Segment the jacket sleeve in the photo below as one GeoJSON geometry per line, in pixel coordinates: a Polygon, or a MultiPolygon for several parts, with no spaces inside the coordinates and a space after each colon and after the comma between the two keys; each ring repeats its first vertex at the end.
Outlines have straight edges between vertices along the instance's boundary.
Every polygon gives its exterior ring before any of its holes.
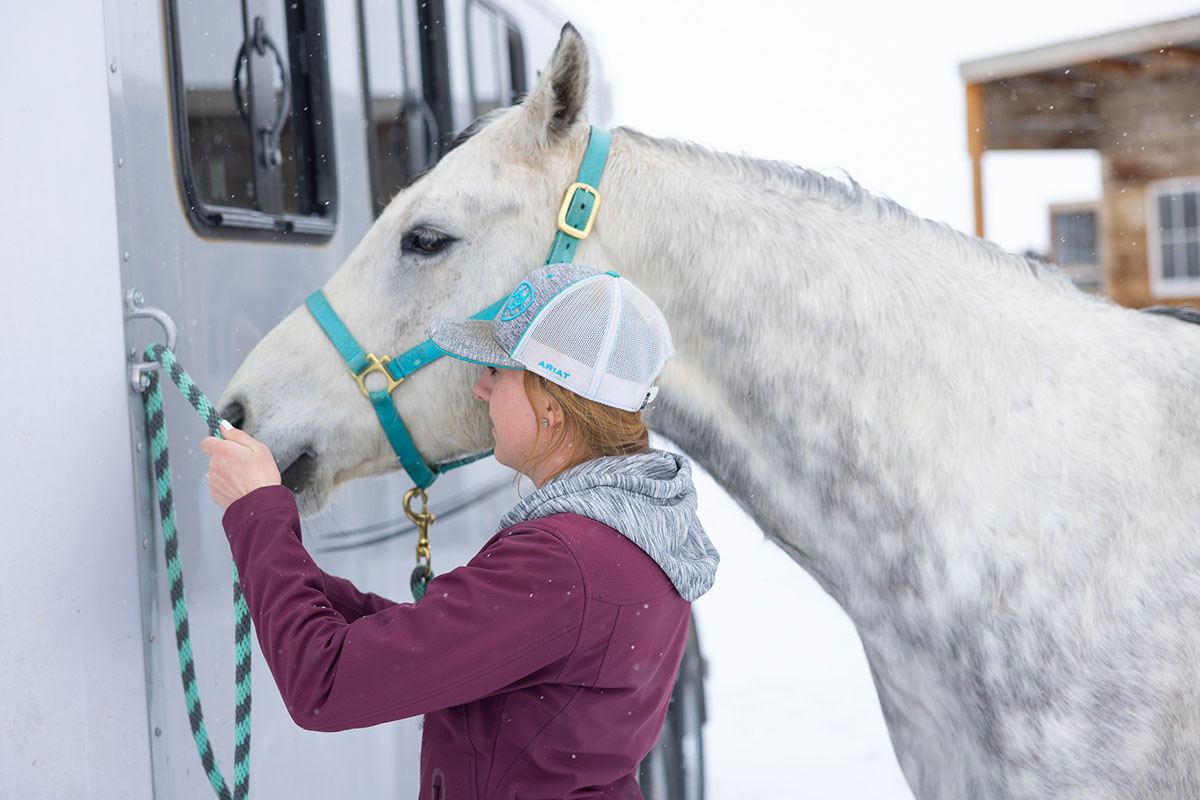
{"type": "Polygon", "coordinates": [[[360,591],[348,580],[322,572],[324,593],[331,607],[340,614],[348,622],[352,622],[361,617],[369,615],[397,605],[396,602],[375,594],[360,591]]]}
{"type": "MultiPolygon", "coordinates": [[[[303,728],[326,731],[363,727],[474,701],[505,689],[556,679],[578,640],[586,599],[578,562],[555,535],[535,529],[494,540],[467,565],[433,579],[421,604],[397,603],[351,620],[339,611],[327,592],[330,584],[300,543],[299,519],[291,493],[283,487],[260,488],[228,507],[223,521],[260,646],[292,718],[303,728]]],[[[349,584],[338,579],[334,593],[345,593],[349,584]]]]}

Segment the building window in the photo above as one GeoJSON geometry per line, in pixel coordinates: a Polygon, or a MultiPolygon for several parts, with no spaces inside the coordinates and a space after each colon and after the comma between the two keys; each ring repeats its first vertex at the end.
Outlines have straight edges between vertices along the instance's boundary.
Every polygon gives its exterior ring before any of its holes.
{"type": "Polygon", "coordinates": [[[1096,203],[1052,204],[1050,212],[1051,245],[1048,259],[1055,263],[1084,291],[1099,292],[1101,287],[1101,271],[1097,255],[1098,237],[1098,207],[1096,203]]]}
{"type": "Polygon", "coordinates": [[[210,0],[167,0],[166,8],[175,134],[182,190],[193,226],[206,235],[243,235],[329,237],[334,231],[336,200],[322,5],[318,0],[248,0],[217,2],[210,0]]]}
{"type": "Polygon", "coordinates": [[[1082,210],[1056,211],[1052,215],[1053,251],[1055,261],[1060,264],[1096,263],[1096,212],[1091,209],[1082,210]]]}
{"type": "Polygon", "coordinates": [[[526,91],[523,43],[515,23],[497,8],[481,0],[472,0],[468,4],[468,50],[473,114],[477,117],[493,109],[513,104],[526,91]]]}
{"type": "Polygon", "coordinates": [[[1188,178],[1152,183],[1147,190],[1149,263],[1152,288],[1155,294],[1163,296],[1200,296],[1200,179],[1188,178]]]}

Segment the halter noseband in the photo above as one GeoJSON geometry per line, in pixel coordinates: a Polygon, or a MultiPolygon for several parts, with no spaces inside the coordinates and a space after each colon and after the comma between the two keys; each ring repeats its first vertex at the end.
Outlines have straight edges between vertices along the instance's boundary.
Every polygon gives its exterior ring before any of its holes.
{"type": "MultiPolygon", "coordinates": [[[[486,457],[491,452],[431,466],[422,459],[392,401],[391,392],[415,371],[445,355],[430,339],[393,358],[364,351],[318,288],[305,300],[307,308],[345,361],[362,394],[369,399],[388,440],[401,464],[418,488],[425,489],[434,481],[439,473],[486,457]],[[386,388],[373,391],[367,389],[364,377],[378,370],[387,380],[386,388]]],[[[557,232],[546,263],[569,263],[579,242],[589,235],[600,204],[600,197],[597,187],[606,162],[611,141],[611,131],[592,127],[577,181],[566,190],[558,217],[557,232]]],[[[470,319],[492,319],[507,300],[506,296],[474,315],[470,319]]]]}

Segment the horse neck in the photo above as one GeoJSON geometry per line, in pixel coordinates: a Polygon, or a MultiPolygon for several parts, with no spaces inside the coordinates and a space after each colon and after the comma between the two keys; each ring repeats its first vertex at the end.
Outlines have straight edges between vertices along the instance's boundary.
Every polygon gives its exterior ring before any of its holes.
{"type": "Polygon", "coordinates": [[[706,468],[764,529],[809,570],[854,617],[855,592],[881,599],[899,583],[917,581],[922,552],[936,562],[944,556],[929,532],[947,527],[944,509],[966,501],[970,488],[956,470],[973,456],[989,464],[990,436],[1012,395],[1011,384],[1032,375],[1054,314],[1037,312],[1066,293],[1021,261],[819,175],[780,165],[712,154],[693,147],[618,130],[605,186],[605,206],[586,257],[617,268],[659,301],[671,323],[678,354],[663,373],[661,397],[648,413],[648,422],[706,468]],[[996,348],[997,337],[1015,338],[1017,347],[996,348]]]}

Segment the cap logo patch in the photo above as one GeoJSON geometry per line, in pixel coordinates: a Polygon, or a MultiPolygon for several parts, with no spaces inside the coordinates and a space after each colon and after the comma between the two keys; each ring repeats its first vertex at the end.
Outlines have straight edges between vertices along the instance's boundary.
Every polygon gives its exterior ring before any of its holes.
{"type": "Polygon", "coordinates": [[[532,287],[526,282],[522,282],[516,289],[509,298],[502,311],[501,321],[510,321],[520,316],[533,303],[534,295],[532,287]]]}
{"type": "Polygon", "coordinates": [[[564,379],[569,377],[570,374],[552,365],[545,361],[539,361],[538,367],[545,369],[551,374],[564,379]]]}

